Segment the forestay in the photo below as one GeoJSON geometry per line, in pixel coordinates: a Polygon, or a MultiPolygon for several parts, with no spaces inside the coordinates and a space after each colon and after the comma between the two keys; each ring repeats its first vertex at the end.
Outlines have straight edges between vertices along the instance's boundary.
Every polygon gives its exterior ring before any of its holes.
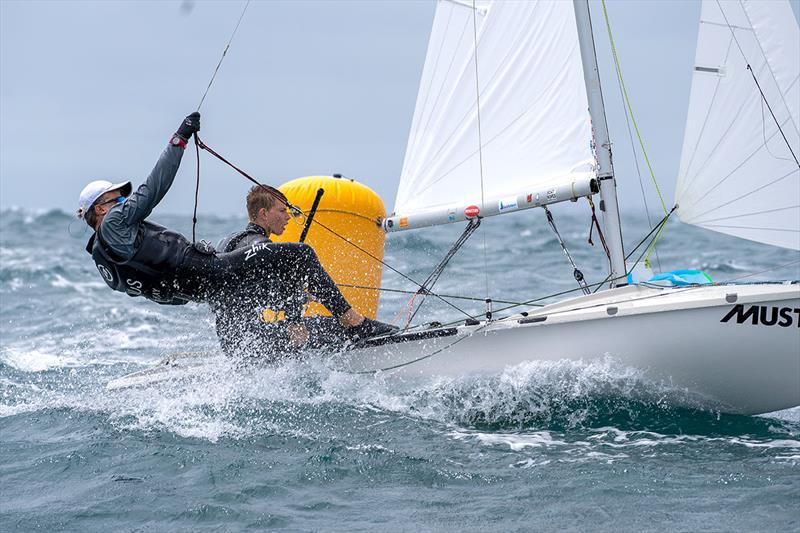
{"type": "Polygon", "coordinates": [[[795,15],[788,1],[743,0],[731,1],[703,0],[695,64],[681,163],[676,190],[676,201],[680,220],[716,231],[764,243],[800,250],[800,168],[796,159],[800,156],[800,33],[795,15]]]}
{"type": "Polygon", "coordinates": [[[531,206],[591,194],[590,180],[594,177],[590,121],[572,2],[552,1],[476,1],[477,64],[482,142],[483,192],[478,144],[478,114],[472,1],[444,0],[438,2],[395,205],[395,229],[464,220],[464,207],[480,207],[481,216],[531,206]],[[438,222],[414,223],[436,211],[446,214],[438,222]]]}

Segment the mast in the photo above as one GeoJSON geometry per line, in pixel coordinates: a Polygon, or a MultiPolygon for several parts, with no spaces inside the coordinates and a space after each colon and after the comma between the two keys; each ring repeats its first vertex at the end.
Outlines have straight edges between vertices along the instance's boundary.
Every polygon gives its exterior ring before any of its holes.
{"type": "Polygon", "coordinates": [[[595,49],[588,0],[573,0],[585,82],[590,114],[595,135],[595,149],[598,163],[597,176],[600,188],[601,208],[610,255],[611,287],[626,284],[626,268],[616,190],[616,185],[613,168],[609,137],[595,49]]]}

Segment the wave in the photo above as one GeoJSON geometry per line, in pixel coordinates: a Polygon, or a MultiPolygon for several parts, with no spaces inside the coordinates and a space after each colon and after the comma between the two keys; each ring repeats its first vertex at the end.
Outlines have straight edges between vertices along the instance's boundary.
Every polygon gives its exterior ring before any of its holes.
{"type": "MultiPolygon", "coordinates": [[[[27,223],[39,222],[44,223],[51,221],[70,221],[77,218],[72,210],[66,210],[59,208],[34,208],[14,206],[0,208],[0,216],[3,220],[16,221],[21,220],[27,223]]],[[[233,214],[203,213],[201,219],[213,222],[228,222],[232,221],[246,223],[246,215],[244,212],[240,214],[233,214]]],[[[160,213],[159,216],[174,219],[186,219],[189,214],[169,213],[160,213]]]]}
{"type": "Polygon", "coordinates": [[[7,222],[15,222],[22,221],[23,223],[30,224],[38,222],[43,223],[68,220],[74,218],[72,214],[58,208],[24,208],[16,206],[0,209],[0,219],[7,222]]]}
{"type": "Polygon", "coordinates": [[[712,271],[719,275],[720,274],[739,274],[752,272],[754,269],[751,267],[743,265],[739,265],[731,261],[724,262],[699,262],[694,267],[705,271],[712,271]]]}
{"type": "Polygon", "coordinates": [[[29,362],[28,371],[11,372],[0,364],[5,395],[0,401],[0,417],[27,417],[84,420],[87,425],[107,424],[116,431],[141,434],[163,433],[208,441],[249,441],[267,436],[287,438],[311,445],[335,442],[348,446],[367,446],[374,440],[374,431],[394,433],[403,430],[430,432],[456,440],[474,440],[479,446],[508,448],[522,456],[514,467],[527,468],[542,457],[534,450],[547,448],[548,460],[612,462],[632,454],[672,453],[672,446],[713,445],[718,448],[763,450],[777,461],[800,456],[800,422],[785,419],[728,415],[674,404],[670,391],[642,380],[638,372],[619,366],[611,360],[589,364],[558,362],[518,365],[495,377],[429,381],[412,385],[382,376],[358,376],[329,370],[321,359],[244,366],[217,353],[189,378],[179,378],[147,386],[107,392],[107,380],[145,367],[130,362],[61,368],[54,357],[47,371],[35,372],[29,362]]]}
{"type": "Polygon", "coordinates": [[[246,438],[267,433],[314,439],[323,430],[336,432],[364,418],[410,419],[433,427],[436,431],[475,436],[498,435],[530,435],[537,432],[590,436],[600,434],[610,442],[623,440],[615,431],[637,441],[672,438],[739,439],[742,446],[784,441],[781,446],[800,449],[800,421],[783,418],[738,416],[695,408],[685,393],[647,382],[638,371],[620,365],[610,359],[589,363],[568,361],[527,363],[509,368],[498,376],[427,380],[412,384],[384,376],[359,376],[329,370],[322,360],[291,361],[277,365],[245,367],[221,355],[213,356],[190,375],[147,386],[116,391],[105,391],[106,381],[143,366],[111,359],[97,359],[81,367],[71,356],[5,354],[2,363],[14,367],[15,397],[5,399],[0,416],[61,408],[104,413],[103,417],[122,429],[140,431],[167,431],[183,436],[210,440],[246,438]],[[24,387],[29,384],[49,390],[47,394],[24,387]]]}
{"type": "Polygon", "coordinates": [[[800,436],[800,425],[795,425],[789,420],[777,422],[773,419],[725,414],[695,407],[697,401],[683,390],[671,389],[643,378],[639,371],[622,365],[607,357],[603,360],[591,362],[559,361],[532,361],[507,369],[499,376],[488,378],[470,378],[442,380],[431,386],[414,392],[406,398],[406,411],[462,427],[481,431],[532,430],[569,431],[609,426],[623,430],[652,431],[671,434],[734,435],[748,434],[766,437],[773,433],[775,425],[788,424],[795,436],[800,436]]]}
{"type": "Polygon", "coordinates": [[[6,365],[20,371],[27,372],[39,372],[55,368],[77,366],[81,366],[80,361],[74,357],[57,355],[36,350],[25,351],[8,348],[4,350],[0,358],[0,364],[6,365]]]}

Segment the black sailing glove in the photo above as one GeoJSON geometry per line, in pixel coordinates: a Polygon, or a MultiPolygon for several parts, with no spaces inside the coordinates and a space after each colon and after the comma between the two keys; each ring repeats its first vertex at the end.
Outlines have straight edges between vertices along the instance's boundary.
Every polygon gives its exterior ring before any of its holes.
{"type": "Polygon", "coordinates": [[[193,112],[184,119],[177,131],[176,135],[186,141],[190,139],[192,135],[200,130],[200,112],[193,112]]]}

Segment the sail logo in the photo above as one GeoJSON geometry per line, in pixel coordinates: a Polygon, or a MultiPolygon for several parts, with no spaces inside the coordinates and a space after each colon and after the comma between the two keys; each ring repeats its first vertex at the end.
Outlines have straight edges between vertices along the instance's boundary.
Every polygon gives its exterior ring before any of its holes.
{"type": "Polygon", "coordinates": [[[465,216],[469,218],[473,218],[478,216],[480,213],[480,209],[478,206],[472,205],[467,207],[464,211],[465,216]]]}
{"type": "Polygon", "coordinates": [[[753,325],[757,325],[789,327],[795,324],[800,328],[800,309],[795,309],[788,307],[782,307],[751,305],[745,310],[745,305],[739,304],[732,308],[721,320],[721,322],[728,322],[735,317],[737,324],[742,324],[748,322],[753,325]]]}

